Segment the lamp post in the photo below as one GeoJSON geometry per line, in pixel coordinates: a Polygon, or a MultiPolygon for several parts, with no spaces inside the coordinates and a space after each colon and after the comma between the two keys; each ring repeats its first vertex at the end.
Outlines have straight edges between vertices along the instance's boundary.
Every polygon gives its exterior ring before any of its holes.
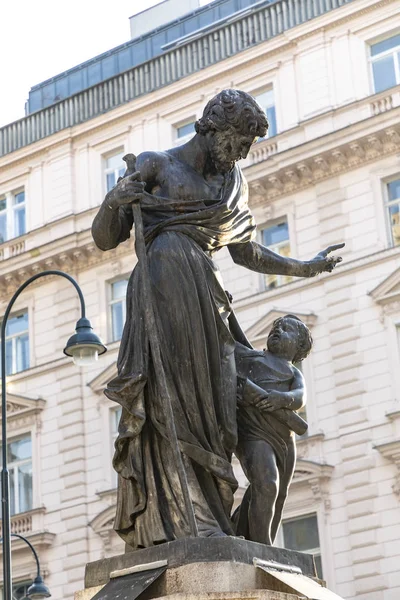
{"type": "Polygon", "coordinates": [[[32,544],[23,536],[19,534],[11,533],[11,536],[16,537],[24,541],[31,549],[35,559],[37,567],[37,574],[32,585],[28,587],[26,598],[29,599],[42,600],[51,596],[49,589],[44,583],[40,571],[40,565],[38,556],[36,551],[32,544]]]}
{"type": "MultiPolygon", "coordinates": [[[[44,276],[55,275],[63,277],[72,283],[76,289],[79,297],[81,308],[81,318],[77,321],[75,334],[68,341],[63,353],[73,358],[75,364],[82,366],[87,365],[97,360],[98,356],[105,353],[107,349],[98,336],[94,334],[90,322],[86,317],[84,297],[78,284],[71,276],[64,272],[55,270],[48,270],[36,274],[23,283],[14,294],[7,307],[1,325],[1,354],[2,434],[2,464],[1,483],[2,487],[3,565],[4,593],[4,600],[12,600],[11,538],[11,532],[10,509],[9,474],[7,466],[7,430],[6,397],[6,344],[5,340],[7,320],[14,303],[24,289],[34,281],[44,276]]],[[[42,584],[35,581],[33,586],[42,584]]],[[[41,597],[36,595],[31,598],[41,597]]]]}

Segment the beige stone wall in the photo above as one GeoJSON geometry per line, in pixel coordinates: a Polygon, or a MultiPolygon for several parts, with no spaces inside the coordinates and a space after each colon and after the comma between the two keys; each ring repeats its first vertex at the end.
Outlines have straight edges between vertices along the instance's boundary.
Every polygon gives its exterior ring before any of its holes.
{"type": "MultiPolygon", "coordinates": [[[[17,285],[39,270],[58,267],[75,276],[85,294],[88,317],[106,342],[110,341],[109,281],[130,273],[136,261],[132,241],[104,254],[94,247],[89,228],[105,190],[104,157],[114,151],[140,151],[170,147],[174,142],[174,125],[198,117],[206,100],[221,88],[232,86],[256,93],[273,84],[275,94],[279,135],[258,144],[243,165],[250,189],[250,202],[260,229],[272,219],[288,216],[292,256],[306,260],[331,243],[345,241],[344,264],[333,273],[265,292],[261,276],[234,265],[225,250],[217,255],[226,287],[234,296],[239,319],[256,345],[261,347],[273,317],[289,311],[303,314],[312,329],[316,348],[304,367],[309,389],[309,437],[299,442],[299,463],[285,517],[317,513],[324,573],[330,588],[348,600],[396,600],[400,594],[399,559],[399,527],[400,410],[398,399],[400,361],[396,327],[400,319],[400,250],[389,245],[384,204],[385,180],[400,173],[399,147],[400,86],[373,96],[365,43],[391,31],[400,7],[396,1],[358,0],[201,72],[72,129],[61,132],[0,159],[0,194],[25,186],[29,234],[0,245],[0,309],[2,313],[17,285]]],[[[54,600],[69,600],[82,585],[85,563],[123,550],[123,545],[111,530],[116,497],[111,462],[110,411],[113,405],[101,393],[106,381],[113,376],[119,342],[110,343],[108,352],[91,370],[78,369],[61,353],[80,313],[75,290],[63,279],[49,278],[27,288],[15,308],[29,309],[30,370],[8,377],[8,392],[13,401],[9,438],[31,431],[33,442],[33,512],[14,519],[14,529],[28,536],[38,551],[54,600]]],[[[35,572],[32,558],[20,543],[13,540],[13,578],[24,581],[35,572]]]]}

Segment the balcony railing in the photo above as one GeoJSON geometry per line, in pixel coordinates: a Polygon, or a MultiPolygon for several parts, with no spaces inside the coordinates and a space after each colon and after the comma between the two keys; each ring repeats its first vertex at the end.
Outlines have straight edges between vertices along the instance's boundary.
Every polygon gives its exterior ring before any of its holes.
{"type": "Polygon", "coordinates": [[[7,259],[19,255],[17,254],[22,254],[25,250],[25,244],[26,236],[22,237],[16,238],[6,242],[0,245],[0,262],[7,259]]]}
{"type": "Polygon", "coordinates": [[[151,60],[46,108],[27,116],[0,129],[0,157],[64,129],[77,125],[111,110],[138,97],[163,87],[280,34],[285,31],[348,3],[354,0],[275,0],[270,3],[237,18],[233,15],[227,23],[197,37],[193,34],[187,42],[182,41],[180,45],[151,60]]]}

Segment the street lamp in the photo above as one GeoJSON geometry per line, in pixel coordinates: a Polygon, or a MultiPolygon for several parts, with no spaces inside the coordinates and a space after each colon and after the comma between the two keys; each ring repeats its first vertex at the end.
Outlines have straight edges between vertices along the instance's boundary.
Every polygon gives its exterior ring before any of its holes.
{"type": "Polygon", "coordinates": [[[11,536],[16,537],[24,541],[30,548],[33,552],[37,567],[37,574],[32,585],[28,587],[26,598],[28,600],[33,599],[38,600],[42,600],[45,598],[52,597],[48,587],[44,583],[40,573],[40,565],[38,556],[35,549],[28,539],[23,536],[19,534],[11,533],[11,536]]]}
{"type": "MultiPolygon", "coordinates": [[[[22,291],[31,283],[41,277],[51,275],[55,275],[63,277],[70,281],[76,289],[80,300],[81,308],[81,316],[76,325],[76,332],[68,341],[64,351],[67,356],[71,356],[77,365],[87,365],[97,360],[98,356],[105,353],[107,349],[98,336],[94,334],[90,322],[86,317],[85,310],[85,304],[82,292],[78,284],[71,276],[64,272],[55,270],[49,270],[35,274],[20,286],[11,299],[6,309],[1,326],[1,347],[2,423],[2,470],[1,477],[2,495],[3,559],[4,600],[12,600],[11,539],[11,535],[18,535],[11,533],[10,509],[9,474],[7,466],[7,425],[6,402],[6,345],[5,340],[7,319],[16,300],[22,291]]],[[[50,595],[38,571],[38,575],[29,590],[31,590],[30,598],[45,598],[44,591],[50,595]]],[[[37,557],[33,547],[25,540],[31,547],[37,557]]]]}

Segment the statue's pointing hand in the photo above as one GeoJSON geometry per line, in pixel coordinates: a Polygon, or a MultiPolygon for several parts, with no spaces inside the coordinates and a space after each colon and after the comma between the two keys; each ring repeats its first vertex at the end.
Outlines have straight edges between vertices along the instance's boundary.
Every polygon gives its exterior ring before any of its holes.
{"type": "Polygon", "coordinates": [[[332,272],[336,265],[342,261],[342,257],[338,256],[327,256],[331,253],[344,247],[346,243],[342,243],[330,246],[316,255],[313,259],[307,262],[308,267],[309,271],[308,273],[308,277],[312,277],[320,273],[325,272],[332,272]]]}

